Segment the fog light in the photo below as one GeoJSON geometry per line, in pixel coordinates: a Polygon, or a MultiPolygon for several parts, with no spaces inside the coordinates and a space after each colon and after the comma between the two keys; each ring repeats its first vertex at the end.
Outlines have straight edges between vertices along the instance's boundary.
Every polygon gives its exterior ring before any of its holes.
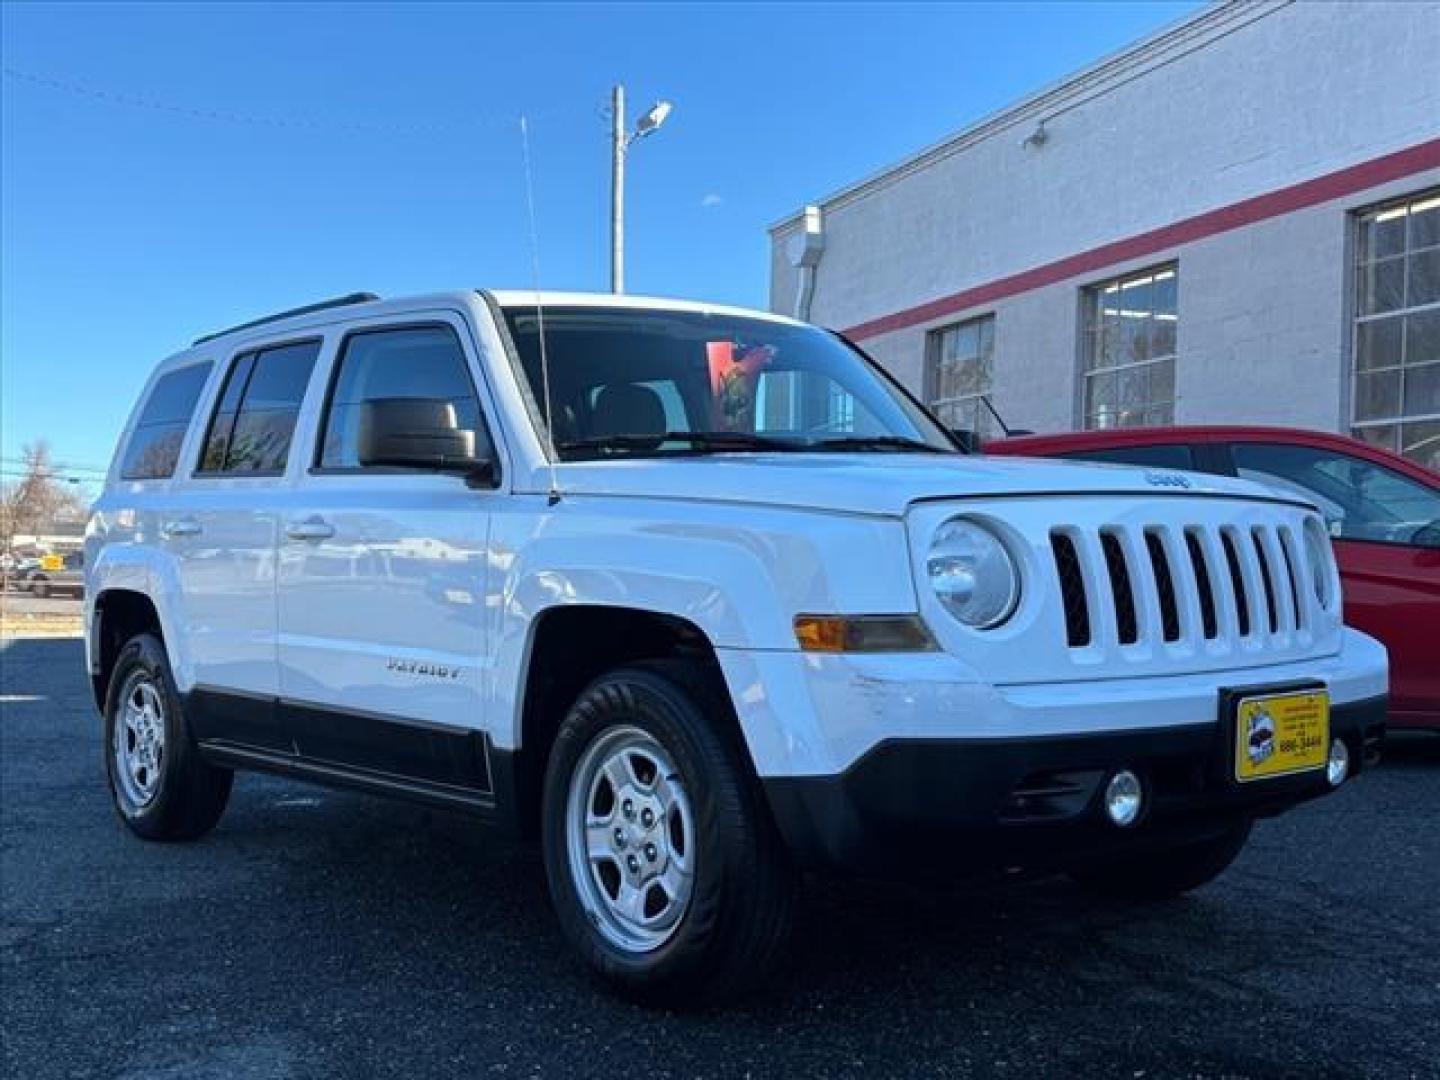
{"type": "Polygon", "coordinates": [[[1347,746],[1341,738],[1334,738],[1331,743],[1327,765],[1327,779],[1332,787],[1338,787],[1348,777],[1350,762],[1350,754],[1347,746]]]}
{"type": "Polygon", "coordinates": [[[1143,789],[1140,779],[1130,770],[1121,770],[1113,775],[1107,785],[1104,797],[1106,814],[1116,826],[1126,827],[1134,823],[1139,816],[1143,800],[1143,789]]]}

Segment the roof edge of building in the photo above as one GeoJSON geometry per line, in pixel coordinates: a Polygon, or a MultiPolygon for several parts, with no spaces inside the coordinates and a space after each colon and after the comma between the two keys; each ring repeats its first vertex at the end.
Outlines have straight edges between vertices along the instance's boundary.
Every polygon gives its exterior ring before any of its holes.
{"type": "MultiPolygon", "coordinates": [[[[1172,22],[1135,41],[916,152],[812,203],[824,211],[838,208],[891,185],[928,166],[953,155],[997,133],[1033,118],[1044,120],[1073,105],[1076,97],[1087,100],[1213,41],[1292,4],[1295,0],[1220,0],[1172,22]]],[[[793,230],[804,217],[803,206],[771,224],[767,231],[776,238],[793,230]]]]}

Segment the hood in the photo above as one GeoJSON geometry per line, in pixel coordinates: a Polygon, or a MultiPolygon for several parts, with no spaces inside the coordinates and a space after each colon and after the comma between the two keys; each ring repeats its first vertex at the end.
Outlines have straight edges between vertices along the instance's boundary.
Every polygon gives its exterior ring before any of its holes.
{"type": "MultiPolygon", "coordinates": [[[[561,493],[698,500],[901,517],[915,501],[1000,495],[1145,494],[1170,496],[1189,494],[1292,501],[1265,487],[1233,478],[1174,470],[1036,458],[890,453],[824,453],[730,454],[669,458],[636,458],[559,464],[555,471],[561,493]]],[[[532,477],[532,491],[549,490],[548,469],[538,470],[532,477]]]]}

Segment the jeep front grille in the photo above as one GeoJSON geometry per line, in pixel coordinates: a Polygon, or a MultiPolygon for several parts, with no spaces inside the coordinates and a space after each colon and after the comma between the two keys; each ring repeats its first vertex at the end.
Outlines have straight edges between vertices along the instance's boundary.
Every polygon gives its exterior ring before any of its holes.
{"type": "Polygon", "coordinates": [[[1307,609],[1298,592],[1300,550],[1297,534],[1289,524],[1229,525],[1156,525],[1106,525],[1097,529],[1060,526],[1050,529],[1050,546],[1064,608],[1066,644],[1074,650],[1095,646],[1190,647],[1223,639],[1244,644],[1290,638],[1306,628],[1307,609]]]}

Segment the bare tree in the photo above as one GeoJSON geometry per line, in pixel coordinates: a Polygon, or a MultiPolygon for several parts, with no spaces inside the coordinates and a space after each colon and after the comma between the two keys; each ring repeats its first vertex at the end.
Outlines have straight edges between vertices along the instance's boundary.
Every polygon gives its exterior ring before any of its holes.
{"type": "Polygon", "coordinates": [[[49,530],[55,522],[83,520],[86,510],[84,500],[57,473],[48,444],[43,440],[22,448],[23,470],[21,480],[0,486],[0,550],[8,551],[13,546],[14,536],[22,534],[39,534],[49,530]]]}

